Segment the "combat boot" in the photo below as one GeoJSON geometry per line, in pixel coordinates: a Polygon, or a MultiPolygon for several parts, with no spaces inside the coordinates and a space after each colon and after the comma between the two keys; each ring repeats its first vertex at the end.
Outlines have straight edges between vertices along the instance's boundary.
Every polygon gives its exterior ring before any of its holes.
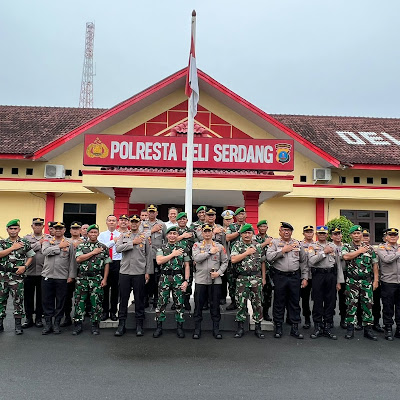
{"type": "Polygon", "coordinates": [[[60,327],[67,327],[72,325],[72,320],[70,315],[66,315],[63,322],[60,325],[60,327]]]}
{"type": "Polygon", "coordinates": [[[3,320],[1,317],[0,322],[0,332],[3,332],[4,330],[3,320]]]}
{"type": "Polygon", "coordinates": [[[140,337],[144,335],[143,328],[143,321],[141,320],[139,321],[137,321],[136,326],[136,336],[139,337],[140,337]]]}
{"type": "Polygon", "coordinates": [[[178,322],[177,325],[177,337],[180,338],[185,338],[185,334],[183,328],[183,324],[182,322],[178,322]]]}
{"type": "Polygon", "coordinates": [[[238,327],[236,332],[234,336],[236,338],[241,338],[244,334],[244,323],[242,322],[238,322],[238,327]]]}
{"type": "Polygon", "coordinates": [[[92,334],[95,335],[99,335],[100,333],[99,326],[99,322],[92,322],[91,331],[92,334]]]}
{"type": "Polygon", "coordinates": [[[153,338],[158,338],[163,334],[162,323],[161,321],[157,321],[157,327],[153,334],[153,338]]]}
{"type": "Polygon", "coordinates": [[[323,336],[323,331],[322,324],[320,323],[315,323],[314,331],[310,336],[311,339],[315,339],[319,337],[323,336]]]}
{"type": "Polygon", "coordinates": [[[219,322],[213,322],[213,335],[215,339],[222,339],[222,336],[219,330],[219,322]]]}
{"type": "Polygon", "coordinates": [[[23,329],[27,329],[34,326],[34,322],[32,317],[27,317],[25,321],[22,326],[23,329]]]}
{"type": "Polygon", "coordinates": [[[53,331],[55,335],[56,334],[60,334],[61,332],[60,326],[61,322],[61,318],[57,317],[58,318],[55,318],[53,331]]]}
{"type": "Polygon", "coordinates": [[[24,333],[23,332],[21,321],[21,318],[15,318],[15,333],[16,335],[20,335],[24,333]]]}
{"type": "Polygon", "coordinates": [[[38,328],[42,328],[43,326],[42,317],[40,316],[36,316],[35,322],[35,326],[38,328]]]}
{"type": "Polygon", "coordinates": [[[298,339],[304,339],[304,336],[299,332],[298,328],[298,324],[293,323],[291,328],[290,335],[298,339]]]}
{"type": "Polygon", "coordinates": [[[126,326],[125,328],[126,321],[125,319],[121,319],[120,318],[118,327],[115,333],[114,332],[114,336],[120,337],[124,335],[126,332],[126,326]]]}
{"type": "Polygon", "coordinates": [[[377,341],[378,339],[374,334],[372,330],[372,326],[370,325],[368,325],[364,327],[364,337],[374,341],[377,341]]]}
{"type": "Polygon", "coordinates": [[[380,326],[379,321],[380,320],[375,320],[373,325],[372,328],[373,330],[377,332],[382,333],[384,332],[384,329],[380,326]]]}
{"type": "Polygon", "coordinates": [[[398,325],[396,326],[396,330],[394,336],[394,337],[399,338],[400,338],[400,326],[398,325]]]}
{"type": "Polygon", "coordinates": [[[276,323],[275,326],[275,330],[274,337],[277,338],[281,338],[283,336],[282,323],[276,323]]]}
{"type": "Polygon", "coordinates": [[[226,307],[226,310],[229,311],[236,310],[238,308],[236,302],[234,301],[232,301],[230,305],[226,307]]]}
{"type": "Polygon", "coordinates": [[[323,334],[324,336],[333,340],[337,340],[337,336],[332,333],[331,330],[332,328],[332,324],[328,323],[325,322],[324,327],[323,334]]]}
{"type": "Polygon", "coordinates": [[[347,331],[344,337],[347,339],[353,339],[354,337],[354,325],[349,323],[347,325],[347,331]]]}
{"type": "Polygon", "coordinates": [[[262,331],[261,326],[261,322],[256,322],[255,325],[255,336],[256,336],[260,339],[264,339],[265,337],[265,336],[262,331]]]}
{"type": "Polygon", "coordinates": [[[53,330],[52,322],[52,318],[50,317],[45,317],[45,322],[44,327],[42,331],[42,335],[46,335],[50,334],[53,330]]]}
{"type": "Polygon", "coordinates": [[[76,336],[82,333],[83,329],[82,321],[77,321],[79,322],[75,322],[75,327],[72,333],[72,335],[75,335],[76,336]]]}
{"type": "MultiPolygon", "coordinates": [[[[201,335],[201,324],[197,322],[195,323],[195,327],[192,337],[194,339],[200,339],[201,335]]],[[[213,334],[214,336],[214,331],[213,334]]]]}
{"type": "Polygon", "coordinates": [[[385,325],[384,331],[385,335],[385,339],[389,341],[393,341],[393,337],[392,326],[390,325],[385,325]]]}

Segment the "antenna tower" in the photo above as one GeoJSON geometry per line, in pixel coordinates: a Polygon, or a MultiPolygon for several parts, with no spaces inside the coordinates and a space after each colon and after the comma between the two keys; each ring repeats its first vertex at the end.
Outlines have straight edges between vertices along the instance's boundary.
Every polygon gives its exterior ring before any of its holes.
{"type": "Polygon", "coordinates": [[[93,108],[93,78],[94,74],[93,69],[93,60],[94,38],[95,24],[92,22],[87,22],[86,24],[85,47],[83,68],[80,94],[79,105],[80,108],[93,108]]]}

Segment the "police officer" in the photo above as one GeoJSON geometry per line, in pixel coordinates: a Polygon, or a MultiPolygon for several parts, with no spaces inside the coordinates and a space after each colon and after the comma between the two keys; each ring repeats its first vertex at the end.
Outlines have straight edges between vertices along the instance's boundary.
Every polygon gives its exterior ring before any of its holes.
{"type": "MultiPolygon", "coordinates": [[[[223,219],[223,227],[225,234],[229,226],[233,221],[234,212],[232,210],[226,209],[228,210],[223,211],[221,215],[223,219]]],[[[227,278],[228,274],[226,273],[222,275],[221,299],[220,304],[225,306],[226,302],[226,298],[228,293],[228,282],[227,278]]],[[[226,241],[226,236],[225,238],[225,242],[223,245],[227,254],[228,260],[228,265],[227,270],[230,270],[231,266],[230,259],[230,247],[229,242],[226,241]]]]}
{"type": "Polygon", "coordinates": [[[247,300],[250,300],[253,310],[253,319],[255,322],[255,334],[259,339],[264,339],[264,335],[261,328],[262,314],[262,288],[265,284],[266,276],[265,262],[262,261],[263,253],[263,248],[261,244],[253,244],[252,240],[254,233],[253,228],[251,224],[244,224],[240,230],[241,238],[232,246],[231,253],[231,257],[232,265],[235,270],[237,278],[236,283],[236,296],[238,308],[235,319],[238,323],[238,328],[234,338],[241,338],[244,333],[244,322],[246,318],[247,310],[247,300]]]}
{"type": "Polygon", "coordinates": [[[335,250],[335,245],[327,240],[328,230],[327,226],[317,226],[317,241],[308,247],[308,257],[309,265],[313,278],[313,306],[312,315],[315,328],[313,333],[309,336],[313,339],[324,336],[337,341],[337,336],[331,332],[333,325],[333,318],[335,310],[336,300],[336,290],[340,289],[341,285],[344,281],[343,272],[335,250]]]}
{"type": "Polygon", "coordinates": [[[220,307],[221,287],[222,283],[221,276],[225,273],[228,263],[228,258],[224,247],[219,243],[212,239],[213,232],[213,228],[207,224],[202,226],[203,234],[203,241],[194,243],[192,252],[193,256],[193,260],[196,264],[195,281],[196,281],[194,298],[195,302],[195,309],[194,313],[195,329],[193,335],[193,339],[199,339],[201,335],[202,310],[205,303],[209,298],[210,301],[210,308],[211,318],[213,322],[213,336],[217,339],[223,339],[219,331],[219,325],[221,317],[220,312],[220,307]]]}
{"type": "Polygon", "coordinates": [[[90,299],[91,309],[91,318],[92,324],[91,333],[95,335],[99,335],[99,323],[101,319],[103,298],[103,288],[106,286],[108,277],[110,260],[108,247],[97,240],[99,235],[99,228],[97,224],[92,224],[87,228],[88,238],[89,240],[77,246],[75,256],[78,264],[77,269],[77,277],[75,293],[75,314],[74,316],[75,328],[72,335],[79,335],[82,331],[82,324],[88,297],[90,299]]]}
{"type": "Polygon", "coordinates": [[[42,304],[41,281],[41,273],[43,268],[44,258],[42,251],[42,244],[45,238],[49,239],[51,236],[43,233],[44,223],[44,219],[39,217],[32,219],[32,233],[27,235],[24,237],[31,245],[32,250],[35,252],[31,265],[26,272],[26,276],[24,280],[24,301],[26,316],[25,323],[21,326],[25,329],[34,326],[33,316],[34,312],[36,316],[35,321],[36,327],[43,328],[42,318],[43,312],[42,304]]]}
{"type": "MultiPolygon", "coordinates": [[[[311,325],[311,319],[310,321],[311,314],[310,301],[312,285],[312,275],[310,272],[310,267],[308,264],[309,275],[308,282],[307,286],[301,288],[300,292],[302,309],[302,313],[305,319],[303,327],[305,329],[309,329],[311,325]]],[[[303,233],[304,239],[299,243],[304,249],[307,255],[308,248],[314,241],[314,227],[311,225],[307,225],[303,227],[303,233]]]]}
{"type": "Polygon", "coordinates": [[[352,339],[354,336],[354,325],[358,302],[361,302],[361,306],[363,311],[362,318],[362,323],[364,327],[364,337],[376,341],[377,337],[373,333],[372,329],[373,318],[372,314],[373,292],[378,286],[378,259],[372,247],[362,242],[362,227],[359,225],[353,225],[349,231],[353,243],[343,245],[342,250],[342,255],[347,264],[346,294],[347,314],[346,318],[347,328],[346,339],[352,339]]]}
{"type": "MultiPolygon", "coordinates": [[[[225,230],[221,225],[215,223],[216,219],[216,212],[215,208],[209,207],[211,208],[208,208],[205,214],[205,223],[213,228],[213,239],[223,245],[226,241],[225,230]]],[[[196,230],[197,241],[201,241],[203,240],[203,236],[202,225],[199,225],[196,230]]]]}
{"type": "Polygon", "coordinates": [[[273,318],[275,326],[275,338],[281,338],[283,333],[282,328],[285,306],[288,305],[288,310],[292,323],[290,335],[300,339],[304,338],[298,329],[298,325],[301,321],[300,312],[300,288],[307,286],[308,272],[307,257],[304,249],[297,240],[292,239],[293,226],[286,222],[281,222],[279,231],[280,239],[273,239],[267,250],[267,261],[271,263],[273,267],[274,296],[273,309],[273,318]]]}
{"type": "Polygon", "coordinates": [[[0,332],[4,331],[3,320],[6,316],[6,307],[8,298],[10,292],[13,298],[15,326],[15,334],[19,335],[23,333],[21,320],[24,315],[23,307],[24,287],[24,275],[30,265],[35,254],[31,247],[30,243],[25,239],[19,238],[20,226],[20,220],[14,219],[6,224],[8,238],[0,240],[0,332]]]}
{"type": "Polygon", "coordinates": [[[400,339],[400,246],[398,245],[399,231],[397,228],[388,228],[386,231],[386,243],[383,243],[378,246],[377,254],[380,261],[381,285],[381,289],[383,308],[383,316],[385,339],[392,341],[393,337],[392,327],[393,323],[393,317],[395,317],[396,326],[395,337],[400,339]]]}
{"type": "Polygon", "coordinates": [[[120,290],[119,323],[115,336],[122,336],[126,330],[125,328],[128,308],[128,303],[131,292],[133,290],[135,302],[136,336],[143,336],[143,324],[145,316],[145,285],[149,280],[149,274],[152,269],[152,256],[149,237],[139,231],[140,221],[140,216],[134,214],[131,218],[131,231],[121,235],[118,239],[116,248],[118,252],[122,253],[119,283],[120,290]]]}
{"type": "Polygon", "coordinates": [[[71,241],[64,236],[65,232],[65,224],[62,222],[57,222],[53,224],[54,232],[54,237],[45,240],[42,245],[42,252],[45,257],[42,273],[42,300],[45,319],[45,325],[41,335],[46,335],[54,331],[55,335],[61,333],[60,324],[64,311],[65,300],[67,293],[67,283],[73,282],[76,277],[76,270],[77,268],[75,256],[75,248],[71,241]],[[54,329],[52,319],[54,316],[54,329]]]}

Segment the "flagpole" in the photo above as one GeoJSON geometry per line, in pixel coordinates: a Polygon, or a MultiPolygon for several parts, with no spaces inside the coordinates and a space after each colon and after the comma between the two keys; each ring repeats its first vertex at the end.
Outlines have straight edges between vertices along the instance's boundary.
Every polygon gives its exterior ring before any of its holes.
{"type": "MultiPolygon", "coordinates": [[[[188,224],[192,224],[192,201],[193,179],[193,154],[194,132],[194,116],[193,112],[194,108],[193,106],[195,93],[192,90],[188,103],[188,118],[187,141],[187,148],[186,171],[186,177],[185,200],[185,211],[187,215],[188,220],[188,224]]],[[[196,13],[194,9],[192,13],[191,26],[191,50],[195,45],[196,23],[196,13]]]]}

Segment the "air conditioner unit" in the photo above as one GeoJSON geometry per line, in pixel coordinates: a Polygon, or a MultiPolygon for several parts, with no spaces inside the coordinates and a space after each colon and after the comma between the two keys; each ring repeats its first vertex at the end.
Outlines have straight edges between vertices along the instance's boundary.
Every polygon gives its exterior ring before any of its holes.
{"type": "Polygon", "coordinates": [[[56,165],[49,164],[45,165],[45,170],[44,174],[45,178],[51,178],[49,179],[58,178],[65,178],[65,170],[63,165],[56,165]]]}
{"type": "Polygon", "coordinates": [[[316,181],[330,181],[331,179],[331,170],[327,168],[314,168],[313,171],[313,180],[316,181]]]}

